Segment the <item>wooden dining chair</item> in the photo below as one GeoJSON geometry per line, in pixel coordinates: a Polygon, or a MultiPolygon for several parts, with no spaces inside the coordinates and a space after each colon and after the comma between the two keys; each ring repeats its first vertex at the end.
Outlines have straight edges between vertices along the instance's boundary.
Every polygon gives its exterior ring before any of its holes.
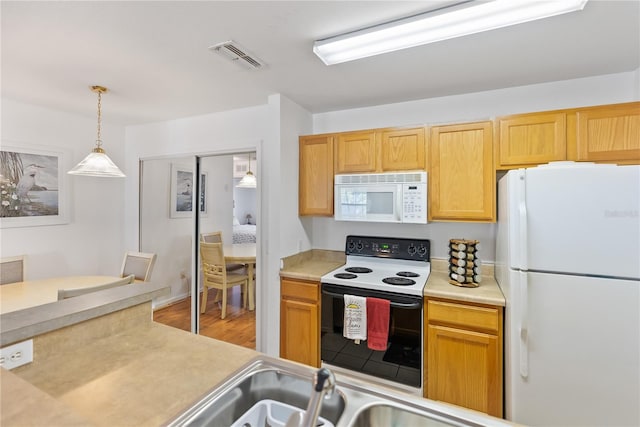
{"type": "Polygon", "coordinates": [[[130,275],[115,281],[101,285],[91,287],[71,289],[59,289],[57,297],[58,301],[90,293],[112,288],[125,285],[134,283],[135,279],[135,274],[130,275]]]}
{"type": "Polygon", "coordinates": [[[19,256],[7,257],[0,259],[0,285],[21,282],[25,280],[25,262],[26,258],[23,254],[19,256]]]}
{"type": "Polygon", "coordinates": [[[150,280],[155,261],[157,257],[155,253],[148,253],[127,251],[125,255],[122,266],[120,276],[123,278],[131,274],[135,275],[135,280],[147,282],[150,280]]]}
{"type": "Polygon", "coordinates": [[[226,318],[227,294],[227,290],[236,286],[241,286],[242,296],[242,306],[246,307],[247,302],[248,280],[248,276],[244,270],[240,272],[226,272],[223,247],[222,243],[214,243],[200,242],[200,253],[203,272],[203,292],[201,309],[201,313],[205,313],[206,309],[208,293],[209,289],[212,288],[222,292],[222,306],[221,319],[226,318]]]}
{"type": "MultiPolygon", "coordinates": [[[[210,243],[223,243],[222,236],[222,231],[214,231],[216,232],[202,233],[200,236],[200,241],[210,243]]],[[[245,264],[231,263],[225,263],[227,272],[236,271],[245,268],[245,264]]]]}

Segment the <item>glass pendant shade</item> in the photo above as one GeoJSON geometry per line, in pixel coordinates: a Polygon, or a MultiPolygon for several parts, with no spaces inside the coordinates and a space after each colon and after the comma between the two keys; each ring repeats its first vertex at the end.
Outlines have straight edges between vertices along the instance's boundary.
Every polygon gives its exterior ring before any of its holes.
{"type": "Polygon", "coordinates": [[[256,188],[257,184],[257,180],[253,173],[249,170],[245,175],[240,181],[237,185],[236,187],[241,188],[256,188]]]}
{"type": "Polygon", "coordinates": [[[67,174],[100,177],[125,177],[125,175],[112,161],[101,147],[102,143],[101,138],[101,94],[107,92],[107,88],[100,86],[92,86],[91,90],[98,94],[98,100],[97,119],[98,117],[97,132],[96,147],[79,163],[71,170],[67,174]]]}
{"type": "Polygon", "coordinates": [[[257,180],[255,176],[251,171],[251,158],[249,155],[249,164],[247,172],[236,186],[236,188],[256,188],[257,184],[257,180]]]}
{"type": "Polygon", "coordinates": [[[101,148],[97,147],[71,170],[67,174],[101,177],[125,177],[125,175],[113,162],[101,148]]]}

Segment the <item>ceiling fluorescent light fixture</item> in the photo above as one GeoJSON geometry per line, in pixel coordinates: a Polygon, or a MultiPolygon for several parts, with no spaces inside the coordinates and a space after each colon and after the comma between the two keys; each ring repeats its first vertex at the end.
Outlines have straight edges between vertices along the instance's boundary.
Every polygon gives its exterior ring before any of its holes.
{"type": "Polygon", "coordinates": [[[440,41],[567,13],[583,9],[588,0],[493,0],[491,1],[473,1],[425,13],[314,42],[313,52],[327,65],[331,65],[440,41]]]}
{"type": "Polygon", "coordinates": [[[96,147],[79,163],[71,170],[67,174],[101,177],[125,177],[125,174],[115,165],[102,148],[101,133],[101,94],[108,92],[107,88],[100,86],[91,86],[91,90],[98,95],[97,122],[97,132],[96,147]]]}

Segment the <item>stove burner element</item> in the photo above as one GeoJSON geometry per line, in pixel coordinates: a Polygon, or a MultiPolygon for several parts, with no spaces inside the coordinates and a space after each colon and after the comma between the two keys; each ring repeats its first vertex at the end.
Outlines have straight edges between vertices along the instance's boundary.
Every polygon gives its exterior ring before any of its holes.
{"type": "Polygon", "coordinates": [[[387,284],[399,286],[408,286],[413,285],[416,283],[414,280],[402,277],[387,277],[389,278],[384,278],[382,281],[387,284]]]}
{"type": "Polygon", "coordinates": [[[344,270],[351,273],[371,273],[372,271],[372,269],[364,267],[349,267],[344,270]]]}
{"type": "Polygon", "coordinates": [[[338,273],[333,276],[340,279],[352,279],[357,278],[357,276],[356,274],[346,273],[338,273]]]}
{"type": "Polygon", "coordinates": [[[396,272],[397,276],[406,277],[419,277],[419,274],[413,272],[407,271],[402,271],[397,273],[396,272]]]}

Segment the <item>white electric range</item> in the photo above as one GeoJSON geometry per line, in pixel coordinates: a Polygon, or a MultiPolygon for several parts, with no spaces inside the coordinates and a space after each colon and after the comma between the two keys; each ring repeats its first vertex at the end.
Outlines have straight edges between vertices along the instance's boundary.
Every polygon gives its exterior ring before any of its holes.
{"type": "Polygon", "coordinates": [[[380,292],[387,292],[419,296],[423,295],[424,288],[430,273],[430,240],[388,238],[360,236],[347,236],[346,247],[346,264],[328,273],[321,277],[321,283],[339,286],[345,286],[380,292]]]}
{"type": "Polygon", "coordinates": [[[423,292],[430,273],[430,240],[364,236],[347,236],[345,248],[346,264],[326,274],[321,277],[322,298],[321,327],[321,359],[326,366],[343,369],[358,375],[367,375],[386,383],[395,384],[420,390],[422,385],[423,292]],[[343,337],[344,295],[351,295],[386,299],[390,301],[389,334],[386,351],[368,350],[366,343],[354,342],[343,337]]]}

